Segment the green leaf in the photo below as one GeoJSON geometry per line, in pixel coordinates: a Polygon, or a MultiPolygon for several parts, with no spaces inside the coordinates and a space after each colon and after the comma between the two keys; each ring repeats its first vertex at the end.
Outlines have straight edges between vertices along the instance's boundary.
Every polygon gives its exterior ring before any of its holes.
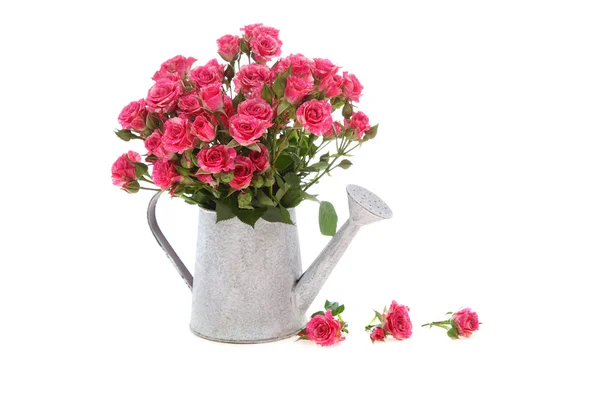
{"type": "Polygon", "coordinates": [[[293,172],[288,172],[290,173],[285,174],[283,178],[287,184],[289,184],[292,188],[300,186],[301,182],[300,178],[293,172]]]}
{"type": "Polygon", "coordinates": [[[365,136],[369,139],[373,139],[376,137],[378,128],[378,124],[377,124],[373,126],[365,133],[365,136]]]}
{"type": "Polygon", "coordinates": [[[321,170],[326,169],[329,165],[329,163],[325,161],[321,161],[310,165],[309,167],[314,168],[317,170],[321,170]]]}
{"type": "Polygon", "coordinates": [[[335,316],[340,314],[344,311],[345,307],[344,305],[340,305],[340,306],[336,308],[336,309],[332,311],[332,315],[335,316]]]}
{"type": "Polygon", "coordinates": [[[286,208],[281,205],[279,207],[282,217],[282,221],[281,222],[292,225],[294,225],[293,220],[292,222],[291,217],[289,212],[286,208]]]}
{"type": "Polygon", "coordinates": [[[234,139],[233,139],[225,146],[229,148],[234,148],[240,146],[240,144],[234,139]]]}
{"type": "Polygon", "coordinates": [[[321,203],[320,202],[315,195],[308,194],[307,192],[302,191],[302,197],[305,199],[317,202],[321,203]]]}
{"type": "Polygon", "coordinates": [[[235,209],[233,202],[236,198],[230,197],[223,200],[216,201],[216,206],[217,222],[228,220],[235,217],[234,209],[235,209]]]}
{"type": "Polygon", "coordinates": [[[275,163],[275,165],[276,169],[280,170],[280,171],[285,169],[286,168],[291,164],[292,160],[290,156],[286,154],[281,154],[277,159],[275,163]]]}
{"type": "Polygon", "coordinates": [[[314,313],[309,317],[312,318],[316,316],[316,315],[320,315],[324,316],[325,314],[326,313],[322,311],[318,311],[314,313]]]}
{"type": "Polygon", "coordinates": [[[281,189],[278,189],[275,195],[276,198],[279,203],[284,196],[285,196],[286,190],[283,188],[279,188],[281,189]]]}
{"type": "Polygon", "coordinates": [[[271,105],[273,100],[273,93],[271,89],[265,84],[263,84],[263,87],[261,93],[262,98],[271,105]]]}
{"type": "Polygon", "coordinates": [[[328,152],[326,153],[321,155],[319,159],[321,161],[327,161],[330,157],[330,153],[328,152]]]}
{"type": "Polygon", "coordinates": [[[144,175],[148,175],[148,167],[146,164],[140,163],[135,163],[135,170],[136,176],[138,179],[142,177],[144,175]]]}
{"type": "Polygon", "coordinates": [[[254,144],[249,144],[244,147],[246,147],[251,150],[254,151],[261,152],[261,149],[257,143],[252,143],[254,144]]]}
{"type": "Polygon", "coordinates": [[[288,109],[291,105],[291,104],[284,100],[278,106],[277,111],[277,115],[280,115],[288,109]]]}
{"type": "Polygon", "coordinates": [[[254,228],[255,224],[262,216],[266,212],[267,208],[263,207],[264,208],[257,208],[253,210],[238,210],[240,209],[234,211],[236,216],[243,222],[249,225],[254,228]]]}
{"type": "Polygon", "coordinates": [[[382,323],[383,323],[383,318],[382,314],[377,311],[375,311],[376,316],[378,320],[382,323]]]}
{"type": "Polygon", "coordinates": [[[326,201],[322,201],[320,205],[319,212],[319,220],[320,230],[323,235],[330,236],[334,236],[336,232],[337,228],[338,217],[334,207],[331,203],[326,201]]]}
{"type": "Polygon", "coordinates": [[[284,188],[286,187],[284,182],[280,176],[279,175],[275,175],[275,178],[278,186],[283,189],[284,188]]]}
{"type": "Polygon", "coordinates": [[[189,170],[183,167],[176,165],[174,165],[175,169],[179,172],[179,174],[185,177],[193,174],[192,173],[190,170],[189,170]]]}
{"type": "Polygon", "coordinates": [[[340,167],[345,170],[349,168],[353,165],[351,161],[347,159],[343,159],[338,165],[340,167]]]}
{"type": "Polygon", "coordinates": [[[262,216],[263,219],[270,222],[278,222],[293,225],[293,223],[291,220],[289,212],[285,208],[280,206],[281,207],[267,207],[266,212],[262,216]]]}
{"type": "Polygon", "coordinates": [[[454,339],[458,339],[458,335],[459,336],[455,327],[450,327],[452,328],[448,329],[447,334],[450,338],[454,339]]]}
{"type": "Polygon", "coordinates": [[[276,96],[280,98],[284,96],[286,81],[281,75],[278,75],[273,84],[272,88],[276,96]]]}
{"type": "Polygon", "coordinates": [[[245,53],[249,53],[250,49],[247,42],[243,39],[241,40],[240,41],[240,48],[241,52],[245,53]]]}
{"type": "Polygon", "coordinates": [[[139,137],[131,132],[130,130],[122,129],[120,130],[115,131],[115,134],[121,139],[125,141],[129,141],[132,139],[138,139],[139,137]]]}
{"type": "Polygon", "coordinates": [[[341,97],[336,97],[331,99],[331,104],[333,108],[333,109],[337,109],[341,107],[345,104],[344,99],[341,97]]]}
{"type": "Polygon", "coordinates": [[[273,207],[275,206],[275,204],[272,199],[268,196],[261,190],[257,190],[256,194],[256,198],[261,205],[273,207]]]}
{"type": "Polygon", "coordinates": [[[303,191],[298,187],[294,188],[291,188],[286,191],[284,195],[280,200],[280,203],[287,208],[293,208],[297,206],[301,203],[303,199],[303,194],[302,196],[303,191]]]}

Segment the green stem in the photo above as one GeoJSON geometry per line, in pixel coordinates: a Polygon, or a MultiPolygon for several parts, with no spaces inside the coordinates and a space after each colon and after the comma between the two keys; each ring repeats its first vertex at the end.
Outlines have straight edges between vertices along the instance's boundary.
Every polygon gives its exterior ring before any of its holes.
{"type": "Polygon", "coordinates": [[[158,192],[162,191],[159,189],[149,188],[143,187],[138,188],[142,190],[154,191],[158,192]]]}
{"type": "Polygon", "coordinates": [[[447,321],[439,321],[428,323],[421,325],[421,327],[429,326],[430,327],[437,326],[443,328],[447,330],[449,329],[451,325],[451,321],[449,320],[445,320],[447,321]]]}

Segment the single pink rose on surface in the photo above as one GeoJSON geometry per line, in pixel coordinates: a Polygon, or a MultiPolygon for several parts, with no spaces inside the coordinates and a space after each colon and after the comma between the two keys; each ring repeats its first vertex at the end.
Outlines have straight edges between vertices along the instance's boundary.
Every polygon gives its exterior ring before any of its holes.
{"type": "Polygon", "coordinates": [[[396,301],[392,301],[389,310],[383,314],[383,329],[391,334],[395,339],[400,340],[408,339],[412,334],[412,323],[409,314],[410,309],[404,305],[399,305],[396,301]]]}
{"type": "Polygon", "coordinates": [[[238,113],[244,115],[251,116],[269,123],[269,127],[272,125],[271,120],[272,122],[274,111],[273,113],[273,108],[271,105],[261,98],[258,97],[245,100],[238,105],[238,113]]]}
{"type": "Polygon", "coordinates": [[[479,330],[479,322],[477,313],[469,308],[464,308],[457,312],[452,315],[452,318],[456,324],[456,328],[458,335],[466,338],[470,337],[473,332],[479,330]]]}
{"type": "Polygon", "coordinates": [[[174,153],[169,151],[165,149],[162,139],[163,136],[161,130],[155,130],[149,137],[144,140],[144,145],[150,155],[151,154],[157,156],[158,158],[167,160],[171,158],[174,153]]]}
{"type": "Polygon", "coordinates": [[[249,186],[252,179],[255,168],[254,164],[250,158],[243,156],[239,155],[234,158],[235,165],[234,172],[234,178],[229,184],[233,189],[240,190],[246,188],[249,186]]]}
{"type": "Polygon", "coordinates": [[[119,186],[124,188],[128,183],[137,179],[135,167],[135,163],[141,162],[141,157],[138,153],[133,151],[130,151],[121,155],[113,164],[111,169],[112,175],[112,181],[114,185],[119,186]]]}
{"type": "Polygon", "coordinates": [[[181,83],[178,81],[174,81],[167,79],[160,79],[150,88],[146,100],[146,106],[149,111],[157,113],[170,113],[175,109],[178,100],[183,90],[181,83]]]}
{"type": "Polygon", "coordinates": [[[239,93],[240,91],[250,97],[260,96],[264,84],[271,85],[274,79],[274,75],[270,68],[264,65],[258,64],[250,64],[242,66],[233,79],[236,93],[239,93]]]}
{"type": "Polygon", "coordinates": [[[177,107],[177,111],[178,115],[182,115],[188,117],[192,117],[200,113],[202,109],[202,105],[197,94],[189,94],[181,96],[178,101],[177,107]]]}
{"type": "Polygon", "coordinates": [[[261,136],[266,132],[269,123],[251,116],[239,114],[230,117],[229,124],[230,135],[240,144],[245,146],[251,144],[256,143],[261,136]]]}
{"type": "Polygon", "coordinates": [[[325,97],[336,97],[341,95],[342,93],[343,78],[341,76],[334,74],[330,74],[321,81],[319,85],[319,90],[324,92],[325,97]]]}
{"type": "Polygon", "coordinates": [[[267,170],[270,166],[269,153],[267,148],[264,144],[260,143],[258,145],[262,151],[252,151],[249,155],[249,157],[252,161],[255,167],[257,172],[261,173],[267,170]]]}
{"type": "Polygon", "coordinates": [[[308,339],[322,346],[330,346],[346,339],[342,335],[342,329],[340,321],[334,318],[331,310],[327,310],[325,315],[316,315],[306,324],[306,335],[308,339]]]}
{"type": "Polygon", "coordinates": [[[330,103],[324,100],[316,100],[314,99],[302,104],[296,111],[296,119],[306,130],[318,136],[322,135],[332,128],[333,122],[331,114],[332,110],[332,107],[330,103]]]}
{"type": "Polygon", "coordinates": [[[211,123],[204,115],[198,115],[193,121],[191,130],[192,134],[199,138],[202,142],[210,142],[215,139],[216,135],[215,127],[211,123]]]}
{"type": "Polygon", "coordinates": [[[282,43],[277,36],[272,35],[269,31],[263,30],[257,36],[250,40],[250,45],[256,62],[263,64],[280,55],[282,43]]]}
{"type": "Polygon", "coordinates": [[[359,102],[359,99],[362,94],[363,87],[354,74],[350,74],[347,72],[343,72],[343,95],[347,98],[355,102],[359,102]]]}
{"type": "Polygon", "coordinates": [[[312,82],[295,76],[289,76],[287,79],[287,83],[285,88],[284,95],[285,99],[290,103],[294,105],[300,103],[302,99],[314,89],[314,86],[312,82]]]}
{"type": "Polygon", "coordinates": [[[362,139],[365,132],[369,130],[371,127],[369,124],[369,119],[366,114],[361,111],[352,113],[351,120],[345,120],[345,128],[352,128],[355,130],[357,139],[362,139]]]}
{"type": "Polygon", "coordinates": [[[239,53],[240,49],[240,39],[238,36],[230,35],[225,35],[218,39],[217,38],[218,53],[223,59],[229,62],[233,61],[239,53]]]}
{"type": "Polygon", "coordinates": [[[186,150],[193,148],[195,144],[195,139],[190,130],[190,124],[186,118],[173,117],[175,118],[168,119],[164,124],[164,133],[162,139],[165,149],[168,151],[181,154],[186,150]]]}
{"type": "Polygon", "coordinates": [[[200,97],[205,108],[211,111],[217,111],[223,109],[224,103],[224,99],[222,89],[222,85],[219,83],[215,83],[204,87],[200,90],[200,97]]]}
{"type": "Polygon", "coordinates": [[[125,106],[119,115],[118,120],[121,125],[124,129],[130,129],[138,131],[143,131],[146,127],[146,121],[147,111],[145,107],[145,100],[141,98],[140,100],[132,102],[125,106]]]}
{"type": "Polygon", "coordinates": [[[373,342],[376,341],[381,341],[385,340],[385,336],[386,336],[384,329],[380,327],[376,327],[372,332],[370,335],[370,337],[373,342]]]}
{"type": "Polygon", "coordinates": [[[206,64],[207,65],[197,67],[192,70],[190,74],[190,81],[196,88],[200,88],[217,83],[222,85],[224,77],[224,66],[219,64],[216,59],[213,59],[206,64]]]}
{"type": "Polygon", "coordinates": [[[156,81],[163,79],[171,79],[176,80],[180,79],[189,74],[191,66],[197,60],[192,57],[185,57],[181,55],[178,55],[164,62],[161,66],[160,70],[155,73],[152,79],[156,81]]]}
{"type": "Polygon", "coordinates": [[[422,325],[422,327],[428,326],[430,327],[437,326],[446,330],[448,336],[453,339],[471,338],[472,333],[478,330],[481,323],[479,321],[478,314],[470,308],[464,308],[456,312],[447,312],[446,315],[452,315],[449,319],[441,321],[430,322],[422,325]]]}
{"type": "Polygon", "coordinates": [[[156,185],[160,187],[163,190],[165,190],[174,183],[181,181],[182,178],[177,171],[174,166],[174,162],[160,159],[154,163],[152,173],[152,179],[156,185]]]}
{"type": "Polygon", "coordinates": [[[330,60],[321,58],[316,58],[312,61],[314,62],[313,73],[316,79],[323,80],[326,76],[330,75],[334,75],[339,71],[339,67],[333,64],[330,60]]]}
{"type": "Polygon", "coordinates": [[[341,305],[336,302],[331,302],[327,300],[325,303],[325,312],[321,311],[314,313],[304,329],[298,333],[299,338],[296,340],[310,340],[321,346],[330,346],[345,340],[344,333],[348,333],[347,325],[342,318],[341,314],[345,308],[343,304],[341,305]]]}
{"type": "Polygon", "coordinates": [[[236,156],[236,152],[235,149],[227,147],[224,145],[216,145],[211,147],[201,149],[197,156],[198,165],[203,171],[213,173],[225,172],[233,170],[235,167],[234,160],[236,156]]]}

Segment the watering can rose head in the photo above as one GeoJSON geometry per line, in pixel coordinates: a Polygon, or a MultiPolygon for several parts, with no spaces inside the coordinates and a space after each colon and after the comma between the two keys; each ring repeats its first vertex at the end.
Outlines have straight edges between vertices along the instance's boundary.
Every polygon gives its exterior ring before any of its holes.
{"type": "Polygon", "coordinates": [[[363,88],[356,76],[339,68],[329,60],[320,58],[310,59],[299,53],[275,60],[282,53],[278,30],[261,24],[253,24],[242,28],[242,35],[226,35],[217,40],[218,53],[225,63],[213,59],[204,65],[193,67],[197,59],[180,55],[164,62],[153,76],[154,84],[148,91],[146,98],[131,102],[123,109],[118,118],[121,127],[115,134],[124,141],[141,140],[145,149],[143,156],[131,151],[119,157],[112,167],[112,182],[131,194],[141,190],[163,190],[190,203],[217,212],[217,221],[237,217],[252,226],[260,217],[273,222],[292,223],[288,210],[306,199],[321,202],[319,217],[322,234],[332,235],[336,232],[337,216],[331,203],[320,201],[308,191],[324,176],[336,169],[347,169],[353,164],[346,158],[363,143],[375,137],[377,129],[365,113],[355,110],[355,103],[359,102],[363,88]]]}

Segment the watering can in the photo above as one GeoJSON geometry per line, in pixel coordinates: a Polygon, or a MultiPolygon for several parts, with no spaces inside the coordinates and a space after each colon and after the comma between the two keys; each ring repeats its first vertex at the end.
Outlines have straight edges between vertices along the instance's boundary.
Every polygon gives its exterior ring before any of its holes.
{"type": "Polygon", "coordinates": [[[162,233],[156,219],[155,210],[161,191],[152,197],[148,208],[148,221],[152,233],[192,292],[192,303],[190,329],[194,334],[209,340],[232,343],[259,343],[279,340],[294,336],[306,325],[306,312],[345,251],[362,226],[392,217],[392,210],[376,195],[358,185],[348,185],[347,189],[349,208],[349,218],[304,273],[302,268],[295,210],[289,210],[293,225],[259,219],[253,228],[236,218],[217,222],[216,212],[200,208],[199,217],[195,267],[195,272],[193,277],[162,233]]]}

